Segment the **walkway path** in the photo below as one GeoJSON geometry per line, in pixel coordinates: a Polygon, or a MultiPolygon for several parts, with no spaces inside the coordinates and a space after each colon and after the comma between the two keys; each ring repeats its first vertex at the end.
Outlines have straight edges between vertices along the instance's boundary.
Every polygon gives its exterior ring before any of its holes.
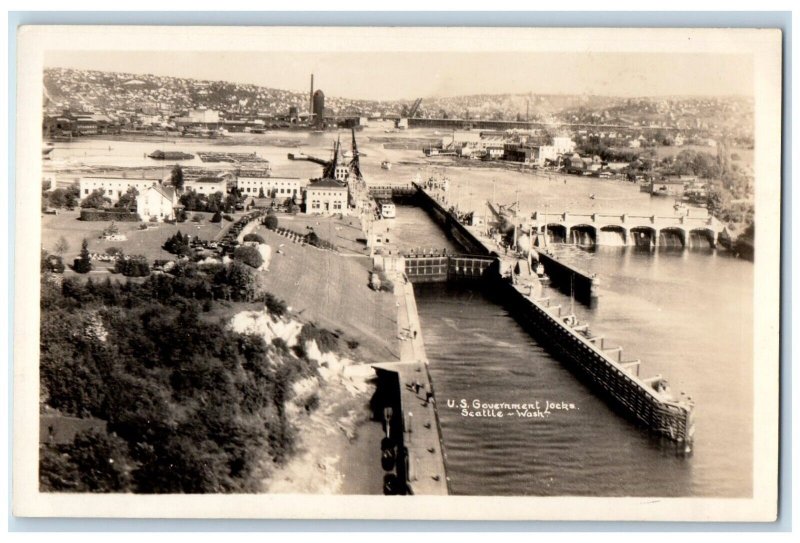
{"type": "Polygon", "coordinates": [[[448,495],[448,487],[439,427],[426,355],[412,285],[401,278],[395,278],[395,289],[398,311],[398,334],[401,362],[377,364],[373,366],[388,371],[397,372],[400,386],[400,405],[403,416],[403,442],[408,450],[408,486],[415,495],[448,495]]]}

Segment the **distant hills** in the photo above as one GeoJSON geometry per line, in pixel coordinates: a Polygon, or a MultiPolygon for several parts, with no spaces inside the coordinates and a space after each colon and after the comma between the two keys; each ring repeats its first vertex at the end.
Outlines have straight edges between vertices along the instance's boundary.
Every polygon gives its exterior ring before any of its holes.
{"type": "MultiPolygon", "coordinates": [[[[498,94],[424,98],[416,116],[433,117],[516,120],[534,120],[591,123],[658,126],[728,132],[753,133],[753,104],[751,99],[743,97],[650,97],[634,98],[574,95],[498,94]]],[[[309,97],[306,93],[224,81],[204,81],[192,79],[119,72],[107,72],[61,68],[49,68],[44,71],[45,106],[51,109],[66,108],[103,112],[128,111],[148,109],[165,114],[174,114],[191,108],[202,107],[223,111],[230,116],[285,115],[292,106],[307,112],[309,97]]],[[[379,116],[388,114],[407,115],[414,100],[362,100],[325,96],[326,109],[334,114],[348,115],[379,116]]]]}

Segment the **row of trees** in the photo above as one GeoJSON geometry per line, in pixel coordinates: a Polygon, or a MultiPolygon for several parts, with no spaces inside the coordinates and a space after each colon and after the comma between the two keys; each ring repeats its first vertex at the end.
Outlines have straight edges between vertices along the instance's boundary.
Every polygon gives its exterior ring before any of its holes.
{"type": "Polygon", "coordinates": [[[198,193],[192,190],[187,190],[180,196],[179,201],[187,211],[192,211],[216,213],[218,212],[231,213],[235,211],[235,207],[238,202],[237,196],[233,194],[224,195],[221,191],[208,195],[198,193]]]}

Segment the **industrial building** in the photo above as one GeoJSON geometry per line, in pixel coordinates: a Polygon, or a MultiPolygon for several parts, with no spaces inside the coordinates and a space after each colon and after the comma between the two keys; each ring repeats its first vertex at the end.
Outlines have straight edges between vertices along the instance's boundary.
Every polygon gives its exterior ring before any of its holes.
{"type": "Polygon", "coordinates": [[[251,196],[258,197],[262,194],[264,197],[287,198],[296,198],[300,195],[302,187],[300,178],[280,177],[273,177],[266,175],[263,170],[240,170],[236,182],[236,186],[241,192],[242,196],[251,196]]]}

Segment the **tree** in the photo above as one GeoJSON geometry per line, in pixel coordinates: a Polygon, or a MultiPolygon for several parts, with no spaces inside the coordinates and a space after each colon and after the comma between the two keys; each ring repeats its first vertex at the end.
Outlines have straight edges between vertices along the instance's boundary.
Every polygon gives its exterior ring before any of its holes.
{"type": "Polygon", "coordinates": [[[83,274],[91,271],[92,267],[91,260],[88,249],[88,241],[85,237],[82,242],[82,246],[79,258],[75,259],[73,264],[73,268],[75,272],[83,274]]]}
{"type": "Polygon", "coordinates": [[[148,261],[145,257],[140,255],[130,256],[127,259],[120,256],[115,263],[115,271],[127,277],[144,277],[150,275],[150,269],[148,261]]]}
{"type": "Polygon", "coordinates": [[[218,223],[222,221],[222,215],[221,213],[218,209],[214,214],[210,220],[211,223],[218,223]]]}
{"type": "Polygon", "coordinates": [[[47,445],[41,445],[39,452],[39,479],[41,491],[50,492],[50,491],[61,492],[66,491],[79,492],[81,483],[79,469],[68,455],[62,453],[54,447],[47,445]]]}
{"type": "Polygon", "coordinates": [[[268,229],[272,230],[276,230],[279,224],[277,216],[273,213],[268,213],[264,220],[264,224],[268,229]]]}
{"type": "Polygon", "coordinates": [[[260,186],[258,196],[260,198],[265,198],[265,194],[262,186],[261,188],[260,186]]]}
{"type": "Polygon", "coordinates": [[[232,194],[228,194],[224,199],[223,204],[223,208],[226,213],[230,213],[235,211],[235,207],[238,201],[236,196],[232,194]]]}
{"type": "Polygon", "coordinates": [[[65,190],[58,188],[48,194],[44,196],[48,201],[51,206],[57,208],[61,208],[66,207],[67,201],[67,194],[65,190]]]}
{"type": "Polygon", "coordinates": [[[173,168],[171,174],[171,183],[178,193],[182,192],[185,184],[183,171],[180,165],[176,164],[173,168]]]}
{"type": "Polygon", "coordinates": [[[255,277],[252,268],[235,259],[229,266],[224,269],[222,275],[218,278],[218,282],[227,285],[230,289],[231,298],[235,301],[251,301],[254,297],[256,292],[255,277]]]}
{"type": "Polygon", "coordinates": [[[135,187],[129,187],[129,189],[120,197],[118,201],[115,205],[116,208],[124,209],[128,211],[132,211],[136,209],[137,203],[137,198],[139,193],[135,187]]]}
{"type": "Polygon", "coordinates": [[[263,264],[263,259],[257,248],[250,246],[243,246],[237,248],[234,252],[234,257],[235,261],[239,261],[257,269],[263,264]]]}
{"type": "Polygon", "coordinates": [[[728,204],[728,198],[724,191],[719,187],[711,185],[708,190],[706,206],[709,214],[713,216],[720,216],[728,204]]]}
{"type": "Polygon", "coordinates": [[[100,209],[106,207],[111,201],[108,197],[104,196],[106,190],[102,189],[96,189],[81,202],[81,208],[95,208],[100,209]]]}
{"type": "Polygon", "coordinates": [[[75,465],[80,476],[80,485],[84,491],[99,492],[124,492],[130,490],[131,481],[127,443],[113,434],[109,435],[95,430],[88,430],[78,434],[71,446],[66,447],[68,456],[75,465]]]}
{"type": "Polygon", "coordinates": [[[223,200],[224,196],[222,192],[217,192],[208,196],[207,211],[212,212],[222,211],[223,207],[223,200]]]}
{"type": "Polygon", "coordinates": [[[265,306],[270,313],[279,317],[280,317],[287,313],[288,307],[286,303],[282,300],[278,298],[270,293],[266,293],[264,296],[264,300],[265,306]]]}
{"type": "Polygon", "coordinates": [[[243,241],[248,242],[256,242],[261,244],[265,243],[265,241],[263,237],[257,234],[253,233],[248,233],[250,234],[246,234],[243,238],[243,241]]]}
{"type": "Polygon", "coordinates": [[[57,255],[62,256],[69,250],[69,245],[65,237],[61,236],[54,246],[54,250],[57,255]]]}
{"type": "Polygon", "coordinates": [[[179,256],[186,256],[192,253],[189,243],[189,237],[183,235],[179,230],[177,233],[166,240],[163,246],[166,251],[179,256]]]}
{"type": "MultiPolygon", "coordinates": [[[[79,185],[76,183],[69,186],[65,189],[63,189],[63,204],[66,208],[71,210],[76,207],[80,198],[80,190],[79,185]]],[[[61,188],[56,190],[62,190],[61,188]]]]}

